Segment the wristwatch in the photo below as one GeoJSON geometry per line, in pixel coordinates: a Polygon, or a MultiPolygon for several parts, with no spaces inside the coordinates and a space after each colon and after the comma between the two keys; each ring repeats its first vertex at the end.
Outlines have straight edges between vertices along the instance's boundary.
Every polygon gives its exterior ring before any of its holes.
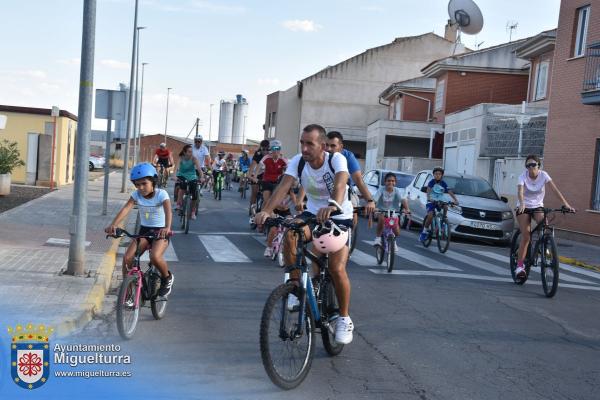
{"type": "Polygon", "coordinates": [[[368,203],[374,203],[374,200],[372,199],[367,200],[368,203]]]}

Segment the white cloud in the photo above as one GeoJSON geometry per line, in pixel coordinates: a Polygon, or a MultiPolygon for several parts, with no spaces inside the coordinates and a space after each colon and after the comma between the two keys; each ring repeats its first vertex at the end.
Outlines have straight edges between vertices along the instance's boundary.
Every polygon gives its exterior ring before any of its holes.
{"type": "Polygon", "coordinates": [[[280,84],[280,80],[277,78],[259,78],[257,81],[258,84],[262,86],[276,86],[280,84]]]}
{"type": "Polygon", "coordinates": [[[118,69],[129,69],[129,63],[111,59],[102,59],[104,60],[100,60],[100,64],[109,68],[118,69]]]}
{"type": "Polygon", "coordinates": [[[323,27],[311,20],[287,20],[282,22],[282,26],[287,29],[294,32],[298,31],[309,32],[315,32],[321,29],[323,27]]]}

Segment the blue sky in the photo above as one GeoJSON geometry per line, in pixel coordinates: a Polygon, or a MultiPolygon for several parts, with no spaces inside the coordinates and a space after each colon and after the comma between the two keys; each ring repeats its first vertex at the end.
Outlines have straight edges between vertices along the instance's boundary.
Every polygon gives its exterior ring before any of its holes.
{"type": "MultiPolygon", "coordinates": [[[[218,104],[220,99],[229,99],[241,92],[250,103],[247,130],[248,137],[261,138],[267,94],[290,87],[296,81],[372,47],[383,45],[398,37],[434,32],[442,35],[447,16],[447,0],[307,0],[303,1],[273,0],[238,1],[222,0],[140,0],[139,24],[149,28],[141,32],[141,61],[148,62],[145,77],[144,112],[142,127],[144,133],[164,132],[166,87],[172,87],[169,115],[169,134],[186,136],[198,116],[203,120],[202,132],[207,136],[209,125],[209,105],[213,103],[212,136],[216,140],[218,125],[218,104]]],[[[82,14],[82,0],[4,0],[1,9],[0,35],[3,39],[0,57],[0,104],[41,107],[56,105],[77,114],[82,14]]],[[[95,88],[116,89],[119,82],[128,83],[132,40],[134,0],[97,0],[95,72],[95,88]]],[[[476,36],[463,36],[463,42],[470,48],[483,41],[482,48],[508,41],[507,21],[517,21],[518,27],[512,38],[523,38],[557,26],[560,0],[477,0],[486,21],[482,32],[476,36]]],[[[105,129],[105,121],[93,120],[94,129],[105,129]]]]}

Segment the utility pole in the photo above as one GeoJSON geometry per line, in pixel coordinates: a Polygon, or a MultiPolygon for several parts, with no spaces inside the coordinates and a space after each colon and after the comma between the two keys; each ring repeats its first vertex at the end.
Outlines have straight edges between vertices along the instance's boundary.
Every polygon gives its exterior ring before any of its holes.
{"type": "Polygon", "coordinates": [[[73,275],[83,275],[85,262],[85,238],[87,226],[87,195],[88,179],[89,139],[91,131],[94,62],[95,42],[96,0],[85,0],[83,10],[82,46],[81,55],[78,120],[78,126],[77,131],[75,176],[73,194],[73,207],[70,219],[70,232],[69,256],[66,274],[73,275]]]}
{"type": "Polygon", "coordinates": [[[195,130],[196,134],[197,137],[199,133],[199,121],[200,121],[199,117],[197,117],[196,122],[195,130]]]}
{"type": "Polygon", "coordinates": [[[126,142],[125,144],[123,173],[122,178],[121,193],[126,193],[126,185],[129,173],[129,147],[132,129],[132,115],[133,109],[134,83],[136,49],[137,35],[138,31],[137,28],[138,6],[139,0],[135,0],[135,9],[134,18],[133,35],[132,54],[131,61],[130,78],[127,120],[126,142]]]}
{"type": "Polygon", "coordinates": [[[149,64],[146,62],[142,62],[142,77],[141,81],[140,102],[139,113],[138,132],[137,139],[138,141],[137,145],[138,157],[138,161],[140,156],[141,133],[142,113],[143,98],[144,82],[144,76],[145,66],[149,64]]]}
{"type": "Polygon", "coordinates": [[[166,145],[167,143],[167,137],[168,117],[169,103],[169,99],[170,91],[174,88],[169,87],[168,89],[167,87],[167,94],[166,111],[165,124],[164,141],[166,145]]]}
{"type": "Polygon", "coordinates": [[[139,56],[140,34],[140,30],[147,28],[142,26],[136,28],[137,30],[136,52],[135,71],[135,103],[134,107],[135,113],[134,113],[133,136],[133,152],[132,157],[134,166],[138,162],[137,157],[138,152],[137,149],[138,121],[139,98],[138,94],[139,92],[138,88],[139,80],[139,56]]]}

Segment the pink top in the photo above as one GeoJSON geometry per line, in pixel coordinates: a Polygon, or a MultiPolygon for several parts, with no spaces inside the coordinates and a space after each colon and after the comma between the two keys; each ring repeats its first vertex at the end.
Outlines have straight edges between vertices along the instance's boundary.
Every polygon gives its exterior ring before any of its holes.
{"type": "Polygon", "coordinates": [[[524,204],[525,208],[535,208],[544,206],[543,202],[545,194],[545,185],[553,179],[544,171],[540,171],[537,178],[533,179],[530,177],[528,171],[524,171],[519,177],[518,184],[524,187],[524,204]]]}

